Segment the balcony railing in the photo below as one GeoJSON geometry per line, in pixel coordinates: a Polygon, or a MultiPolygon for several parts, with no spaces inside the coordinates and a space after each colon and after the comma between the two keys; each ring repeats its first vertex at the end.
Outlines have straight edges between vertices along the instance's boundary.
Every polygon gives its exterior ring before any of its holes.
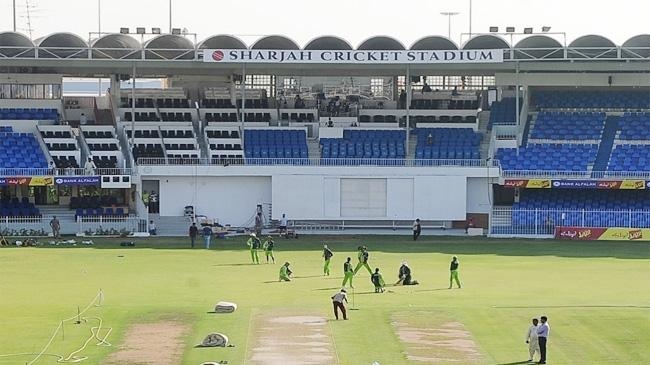
{"type": "Polygon", "coordinates": [[[650,171],[565,171],[543,170],[506,170],[502,169],[501,173],[501,177],[508,179],[581,179],[585,180],[594,179],[603,180],[626,179],[650,179],[650,171]]]}
{"type": "Polygon", "coordinates": [[[131,168],[98,168],[91,172],[86,172],[86,170],[82,168],[4,168],[0,168],[0,177],[11,177],[48,176],[90,176],[113,175],[131,175],[133,171],[131,168]]]}
{"type": "Polygon", "coordinates": [[[136,163],[140,166],[163,166],[167,165],[176,166],[204,166],[209,165],[220,166],[243,166],[247,165],[264,166],[321,166],[334,167],[357,166],[396,167],[494,167],[498,166],[492,162],[479,159],[400,159],[378,158],[245,158],[214,158],[210,159],[198,158],[139,158],[136,163]]]}

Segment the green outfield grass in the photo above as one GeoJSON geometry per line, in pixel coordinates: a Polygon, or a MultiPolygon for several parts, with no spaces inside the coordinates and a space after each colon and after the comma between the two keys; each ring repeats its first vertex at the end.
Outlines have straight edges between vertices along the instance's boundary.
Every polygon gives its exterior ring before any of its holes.
{"type": "MultiPolygon", "coordinates": [[[[189,249],[185,238],[136,239],[134,248],[119,247],[120,239],[95,239],[94,247],[70,247],[0,248],[0,364],[28,364],[35,356],[1,357],[12,353],[38,353],[47,343],[60,321],[75,316],[78,307],[83,308],[102,290],[104,296],[101,307],[93,307],[83,316],[101,319],[103,328],[113,328],[107,339],[113,346],[97,346],[94,340],[78,355],[89,356],[82,364],[101,364],[123,344],[125,333],[135,325],[173,319],[187,325],[181,364],[200,364],[205,361],[228,360],[230,365],[251,363],[260,319],[281,312],[333,318],[330,298],[340,287],[344,257],[351,256],[356,265],[356,246],[362,243],[370,248],[370,266],[381,268],[387,283],[395,282],[400,261],[407,259],[420,286],[390,287],[387,293],[375,294],[365,270],[355,277],[354,307],[359,310],[350,311],[350,321],[328,321],[338,364],[426,364],[405,358],[410,346],[398,340],[395,323],[407,321],[426,329],[450,322],[461,324],[470,335],[480,356],[471,364],[523,364],[528,356],[524,335],[531,317],[547,314],[551,328],[548,364],[650,364],[650,242],[574,242],[424,237],[415,244],[406,236],[304,236],[297,240],[276,240],[276,265],[268,264],[252,265],[243,237],[213,242],[213,250],[189,249]],[[203,349],[195,347],[210,330],[226,333],[235,347],[203,349]],[[448,267],[451,255],[459,255],[462,289],[448,290],[448,267]],[[325,241],[334,252],[331,277],[322,277],[321,243],[325,241]],[[211,314],[215,303],[221,299],[235,302],[240,306],[234,314],[211,314]],[[279,267],[285,261],[290,261],[296,278],[291,282],[277,283],[279,267]]],[[[72,320],[56,335],[47,353],[66,355],[81,347],[88,336],[88,324],[75,325],[72,320]]],[[[55,357],[43,356],[34,364],[56,364],[55,357]]],[[[466,364],[462,359],[456,362],[442,360],[438,363],[466,364]]]]}

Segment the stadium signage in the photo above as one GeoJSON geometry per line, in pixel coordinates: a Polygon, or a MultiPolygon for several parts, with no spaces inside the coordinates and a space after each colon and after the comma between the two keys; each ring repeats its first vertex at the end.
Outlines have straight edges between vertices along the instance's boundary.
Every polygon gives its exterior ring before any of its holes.
{"type": "Polygon", "coordinates": [[[73,185],[100,185],[101,183],[100,176],[71,176],[69,177],[57,177],[55,180],[56,185],[70,186],[73,185]]]}
{"type": "Polygon", "coordinates": [[[6,177],[0,178],[0,186],[15,186],[19,185],[30,186],[49,186],[54,184],[52,176],[34,176],[30,177],[6,177]]]}
{"type": "Polygon", "coordinates": [[[562,226],[557,226],[555,229],[555,238],[567,240],[603,240],[626,241],[646,241],[650,240],[650,229],[640,228],[598,227],[584,227],[562,226]]]}
{"type": "Polygon", "coordinates": [[[206,49],[203,53],[203,61],[209,63],[261,63],[284,64],[306,63],[323,64],[425,64],[448,63],[503,63],[503,50],[499,49],[479,50],[259,50],[237,49],[206,49]]]}
{"type": "Polygon", "coordinates": [[[504,187],[514,188],[545,189],[549,188],[558,189],[592,189],[615,190],[645,190],[647,185],[650,190],[650,181],[640,180],[558,180],[536,179],[506,179],[504,182],[504,187]]]}

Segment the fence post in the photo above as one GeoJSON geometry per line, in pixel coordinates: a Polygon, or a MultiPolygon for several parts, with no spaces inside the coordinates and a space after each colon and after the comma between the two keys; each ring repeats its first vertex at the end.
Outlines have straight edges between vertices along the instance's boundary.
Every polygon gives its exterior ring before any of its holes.
{"type": "Polygon", "coordinates": [[[632,211],[633,210],[629,209],[628,218],[628,228],[632,228],[632,211]]]}
{"type": "Polygon", "coordinates": [[[538,227],[539,223],[538,218],[539,208],[536,208],[535,211],[535,217],[534,222],[535,220],[534,230],[534,234],[536,235],[540,234],[538,232],[538,227]]]}
{"type": "Polygon", "coordinates": [[[582,212],[582,219],[581,226],[583,227],[587,226],[585,225],[586,219],[586,211],[583,207],[582,212]]]}

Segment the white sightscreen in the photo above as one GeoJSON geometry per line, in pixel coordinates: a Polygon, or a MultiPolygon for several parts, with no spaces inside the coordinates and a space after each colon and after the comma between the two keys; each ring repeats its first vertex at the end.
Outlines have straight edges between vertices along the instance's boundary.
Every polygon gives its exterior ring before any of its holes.
{"type": "Polygon", "coordinates": [[[356,217],[363,218],[386,217],[386,200],[387,195],[386,190],[386,179],[370,179],[342,178],[340,181],[340,207],[341,217],[356,217]]]}

